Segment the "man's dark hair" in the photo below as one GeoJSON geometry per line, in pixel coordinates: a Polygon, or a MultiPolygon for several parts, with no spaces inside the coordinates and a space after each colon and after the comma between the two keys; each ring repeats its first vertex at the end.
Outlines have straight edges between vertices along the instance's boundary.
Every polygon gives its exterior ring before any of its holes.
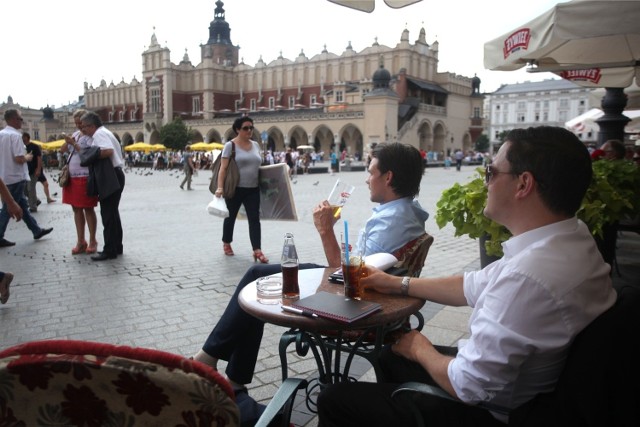
{"type": "Polygon", "coordinates": [[[30,139],[31,137],[31,135],[27,132],[23,132],[22,135],[24,137],[26,137],[30,139]]]}
{"type": "Polygon", "coordinates": [[[232,128],[237,135],[243,124],[244,123],[248,121],[249,122],[253,125],[254,122],[252,118],[248,116],[242,116],[244,117],[240,117],[235,120],[232,126],[232,128]]]}
{"type": "Polygon", "coordinates": [[[12,119],[18,116],[19,113],[17,109],[7,109],[4,113],[4,120],[7,121],[12,119]]]}
{"type": "Polygon", "coordinates": [[[87,111],[86,113],[82,115],[81,119],[81,122],[91,124],[98,128],[102,126],[103,126],[102,122],[99,115],[96,113],[92,111],[87,111]]]}
{"type": "Polygon", "coordinates": [[[392,170],[393,176],[391,182],[391,186],[396,194],[401,197],[414,197],[419,193],[420,185],[424,169],[424,163],[419,151],[414,147],[406,144],[394,143],[382,143],[376,145],[371,154],[372,158],[378,159],[378,168],[382,174],[392,170]]]}
{"type": "Polygon", "coordinates": [[[543,126],[524,129],[515,129],[509,132],[505,140],[510,142],[506,157],[511,166],[511,173],[520,174],[528,171],[533,175],[537,183],[540,196],[545,204],[552,212],[570,217],[575,215],[592,180],[592,166],[590,156],[586,147],[571,131],[558,127],[543,126]]]}

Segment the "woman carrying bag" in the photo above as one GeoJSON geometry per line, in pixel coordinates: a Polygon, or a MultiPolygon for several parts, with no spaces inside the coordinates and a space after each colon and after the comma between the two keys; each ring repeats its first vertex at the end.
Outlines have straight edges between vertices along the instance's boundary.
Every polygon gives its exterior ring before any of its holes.
{"type": "Polygon", "coordinates": [[[225,197],[226,204],[230,215],[224,219],[222,237],[224,254],[228,256],[234,255],[231,245],[237,215],[241,205],[244,205],[249,225],[249,235],[253,250],[253,259],[262,263],[270,262],[261,251],[261,227],[259,215],[260,207],[259,174],[259,168],[262,162],[259,143],[250,139],[254,131],[253,120],[249,116],[237,118],[233,124],[233,129],[237,136],[232,140],[226,143],[221,154],[221,164],[217,182],[216,197],[225,197]],[[239,181],[232,197],[227,198],[223,190],[228,165],[233,156],[239,171],[239,181]],[[231,155],[234,150],[236,155],[231,155]]]}

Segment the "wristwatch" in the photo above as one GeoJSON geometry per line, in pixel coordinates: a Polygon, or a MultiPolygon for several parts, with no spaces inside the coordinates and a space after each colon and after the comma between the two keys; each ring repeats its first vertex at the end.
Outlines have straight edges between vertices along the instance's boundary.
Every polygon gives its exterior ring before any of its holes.
{"type": "Polygon", "coordinates": [[[406,277],[403,277],[401,285],[400,290],[401,295],[406,296],[408,295],[410,278],[409,276],[404,276],[406,277]]]}

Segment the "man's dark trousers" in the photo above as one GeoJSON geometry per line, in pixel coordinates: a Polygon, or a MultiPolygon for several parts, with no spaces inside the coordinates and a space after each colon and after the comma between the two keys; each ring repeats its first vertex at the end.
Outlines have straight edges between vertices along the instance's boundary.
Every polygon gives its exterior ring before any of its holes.
{"type": "Polygon", "coordinates": [[[120,185],[120,189],[109,196],[100,200],[100,208],[102,223],[104,228],[103,233],[104,242],[103,253],[110,256],[115,256],[122,253],[123,249],[123,232],[119,212],[119,206],[121,195],[125,185],[125,177],[122,168],[115,168],[115,172],[120,185]]]}

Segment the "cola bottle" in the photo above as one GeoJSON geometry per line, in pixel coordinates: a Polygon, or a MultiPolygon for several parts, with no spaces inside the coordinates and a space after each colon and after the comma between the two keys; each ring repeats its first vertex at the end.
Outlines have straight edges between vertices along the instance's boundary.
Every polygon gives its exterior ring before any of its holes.
{"type": "Polygon", "coordinates": [[[283,280],[282,294],[284,299],[298,299],[300,294],[298,280],[298,271],[299,263],[296,249],[293,238],[293,234],[289,233],[285,233],[281,260],[281,264],[283,280]]]}

